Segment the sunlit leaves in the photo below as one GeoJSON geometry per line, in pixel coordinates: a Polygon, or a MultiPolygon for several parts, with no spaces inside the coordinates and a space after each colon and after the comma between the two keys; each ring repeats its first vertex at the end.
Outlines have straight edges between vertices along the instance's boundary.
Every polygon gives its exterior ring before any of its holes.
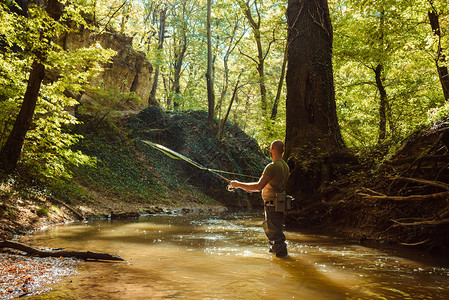
{"type": "MultiPolygon", "coordinates": [[[[137,49],[145,51],[153,66],[158,66],[161,72],[158,83],[157,99],[165,109],[173,109],[173,100],[179,101],[180,109],[207,110],[207,93],[205,76],[206,70],[206,0],[155,0],[135,1],[129,0],[103,1],[84,0],[85,5],[95,6],[95,19],[102,27],[108,24],[117,31],[121,31],[122,23],[125,27],[124,32],[133,37],[133,44],[137,49]],[[174,67],[177,56],[186,39],[187,48],[181,71],[180,86],[180,93],[176,92],[174,86],[174,67]],[[163,51],[157,51],[158,44],[159,14],[162,8],[167,8],[166,30],[163,51]]],[[[264,132],[264,122],[260,123],[261,113],[257,71],[254,62],[241,53],[256,56],[257,50],[251,30],[238,1],[212,0],[212,20],[211,24],[214,61],[214,83],[215,95],[218,110],[215,115],[219,118],[223,118],[229,104],[234,87],[240,75],[240,84],[238,96],[231,111],[230,120],[239,124],[246,128],[248,133],[260,139],[270,139],[274,135],[264,132]]],[[[270,50],[266,58],[265,75],[269,109],[271,109],[280,75],[286,38],[285,17],[286,1],[269,0],[271,1],[257,1],[262,20],[260,29],[264,50],[267,51],[271,42],[270,50]]],[[[280,120],[284,119],[285,89],[279,107],[279,116],[275,125],[276,136],[282,138],[285,127],[280,120]]]]}
{"type": "Polygon", "coordinates": [[[68,51],[63,49],[57,42],[62,35],[68,32],[77,30],[81,25],[86,27],[87,23],[82,16],[88,10],[81,10],[80,7],[67,1],[64,13],[58,21],[48,16],[46,12],[39,7],[34,5],[28,7],[28,18],[9,12],[3,4],[0,11],[2,22],[0,33],[6,47],[0,56],[0,81],[3,88],[0,93],[0,147],[4,143],[11,129],[20,108],[28,78],[29,67],[34,59],[40,61],[46,66],[46,77],[41,87],[34,117],[32,128],[28,131],[22,153],[21,161],[31,172],[49,177],[69,176],[66,165],[92,162],[89,158],[78,151],[71,151],[72,146],[82,137],[69,133],[69,127],[77,123],[77,119],[66,111],[78,103],[72,96],[85,90],[95,75],[102,71],[102,67],[116,53],[97,45],[68,51]],[[67,24],[71,25],[70,29],[67,24]]]}
{"type": "Polygon", "coordinates": [[[379,92],[377,88],[373,69],[378,63],[383,65],[383,81],[388,96],[387,121],[388,138],[394,142],[404,137],[426,119],[428,110],[440,105],[443,101],[436,71],[430,50],[435,44],[427,17],[429,1],[399,1],[393,0],[369,1],[331,0],[331,16],[334,28],[334,69],[337,105],[342,132],[349,146],[364,147],[373,146],[377,141],[379,121],[377,110],[379,106],[379,92]]]}

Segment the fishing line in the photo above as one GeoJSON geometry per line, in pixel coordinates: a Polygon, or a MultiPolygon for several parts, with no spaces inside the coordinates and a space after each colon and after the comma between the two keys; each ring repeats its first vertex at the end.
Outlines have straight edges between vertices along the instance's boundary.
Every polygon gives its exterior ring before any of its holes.
{"type": "MultiPolygon", "coordinates": [[[[253,178],[258,179],[259,177],[232,172],[208,168],[200,164],[181,154],[162,145],[151,142],[146,140],[141,140],[146,144],[160,151],[171,158],[177,160],[181,159],[185,161],[202,170],[208,171],[221,178],[229,183],[231,180],[219,174],[219,173],[239,176],[253,178]]],[[[234,188],[228,184],[227,191],[234,191],[234,188]]],[[[248,192],[250,191],[244,190],[248,192]]]]}

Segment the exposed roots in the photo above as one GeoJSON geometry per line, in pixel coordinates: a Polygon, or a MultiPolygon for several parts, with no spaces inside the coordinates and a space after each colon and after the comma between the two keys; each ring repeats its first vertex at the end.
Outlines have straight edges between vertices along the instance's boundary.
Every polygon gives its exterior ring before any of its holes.
{"type": "Polygon", "coordinates": [[[389,211],[391,225],[384,232],[399,233],[399,244],[411,246],[422,246],[448,248],[449,244],[447,237],[449,233],[449,185],[449,155],[448,146],[449,129],[446,123],[442,123],[440,128],[420,132],[401,147],[381,168],[376,182],[369,188],[361,188],[356,193],[366,201],[373,201],[389,211]]]}

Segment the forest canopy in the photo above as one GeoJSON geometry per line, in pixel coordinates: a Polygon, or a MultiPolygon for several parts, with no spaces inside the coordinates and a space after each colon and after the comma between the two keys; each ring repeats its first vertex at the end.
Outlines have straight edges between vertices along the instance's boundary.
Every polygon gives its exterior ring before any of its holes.
{"type": "MultiPolygon", "coordinates": [[[[210,27],[209,50],[212,67],[212,86],[215,99],[213,113],[216,120],[226,119],[238,125],[262,145],[267,145],[274,138],[283,138],[285,134],[285,100],[286,96],[285,75],[287,63],[287,32],[286,15],[287,1],[201,0],[78,0],[60,2],[65,5],[64,14],[53,20],[39,7],[30,4],[27,16],[20,14],[19,2],[11,1],[1,4],[0,109],[0,148],[4,145],[20,107],[34,61],[39,61],[49,70],[57,70],[56,80],[44,80],[38,99],[32,130],[27,133],[22,159],[37,168],[46,165],[54,170],[45,169],[49,175],[61,173],[65,162],[80,162],[88,159],[79,154],[70,152],[70,146],[78,139],[61,128],[76,122],[76,118],[66,113],[66,107],[78,103],[66,90],[81,91],[114,53],[99,47],[64,52],[57,44],[57,38],[64,32],[85,26],[99,33],[106,31],[121,33],[133,37],[133,48],[144,52],[155,68],[152,98],[141,100],[150,104],[156,103],[166,110],[208,110],[208,92],[205,75],[208,71],[208,27],[210,27]]],[[[448,82],[446,52],[449,45],[449,10],[444,0],[380,1],[328,0],[333,30],[333,65],[338,119],[345,145],[355,149],[370,149],[379,146],[386,150],[417,128],[448,112],[448,82]]]]}
{"type": "MultiPolygon", "coordinates": [[[[346,143],[349,147],[364,148],[401,140],[418,126],[438,117],[447,110],[442,80],[447,83],[447,64],[445,53],[449,42],[447,33],[449,18],[447,3],[443,1],[422,0],[418,1],[396,1],[392,0],[370,1],[330,0],[329,4],[333,30],[333,58],[337,108],[340,126],[346,143]]],[[[212,34],[213,78],[216,97],[216,117],[222,119],[231,99],[233,87],[238,83],[239,90],[232,108],[231,119],[264,144],[277,137],[283,137],[285,130],[285,113],[284,55],[286,47],[286,22],[285,13],[287,1],[218,1],[212,1],[211,30],[212,34]]],[[[118,31],[132,35],[135,47],[146,52],[150,61],[160,69],[157,99],[161,106],[167,109],[207,109],[207,93],[205,75],[207,67],[206,9],[207,1],[195,0],[167,1],[84,1],[95,13],[95,20],[103,26],[107,25],[118,31]],[[164,23],[164,34],[160,33],[162,19],[164,23]]]]}

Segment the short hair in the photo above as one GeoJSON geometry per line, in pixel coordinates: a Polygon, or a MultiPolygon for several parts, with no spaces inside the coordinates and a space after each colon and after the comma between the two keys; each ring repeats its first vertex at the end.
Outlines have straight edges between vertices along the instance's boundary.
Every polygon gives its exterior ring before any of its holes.
{"type": "Polygon", "coordinates": [[[276,140],[272,142],[271,147],[277,151],[279,153],[283,153],[284,151],[284,143],[280,140],[276,140]]]}

